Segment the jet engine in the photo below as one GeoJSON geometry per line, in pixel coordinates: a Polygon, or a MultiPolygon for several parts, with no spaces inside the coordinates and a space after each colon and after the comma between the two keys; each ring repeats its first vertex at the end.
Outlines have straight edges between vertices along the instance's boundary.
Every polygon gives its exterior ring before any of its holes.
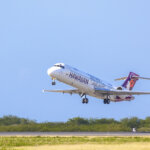
{"type": "Polygon", "coordinates": [[[123,87],[119,86],[121,87],[117,87],[116,90],[123,90],[123,87]]]}

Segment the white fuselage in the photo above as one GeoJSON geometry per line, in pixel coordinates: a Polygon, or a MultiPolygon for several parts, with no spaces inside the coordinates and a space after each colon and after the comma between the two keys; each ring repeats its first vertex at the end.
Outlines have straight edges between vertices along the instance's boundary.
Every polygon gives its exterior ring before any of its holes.
{"type": "MultiPolygon", "coordinates": [[[[78,69],[72,67],[68,65],[64,65],[66,66],[63,68],[55,66],[54,66],[49,69],[48,70],[48,75],[52,77],[52,78],[69,85],[78,89],[82,92],[81,93],[85,94],[101,99],[105,99],[107,98],[106,95],[102,95],[102,94],[95,93],[95,88],[108,89],[117,89],[111,85],[93,76],[78,70],[78,69]]],[[[116,102],[125,100],[128,101],[132,100],[135,98],[132,96],[120,96],[113,95],[109,96],[109,98],[111,101],[115,101],[116,102]]]]}

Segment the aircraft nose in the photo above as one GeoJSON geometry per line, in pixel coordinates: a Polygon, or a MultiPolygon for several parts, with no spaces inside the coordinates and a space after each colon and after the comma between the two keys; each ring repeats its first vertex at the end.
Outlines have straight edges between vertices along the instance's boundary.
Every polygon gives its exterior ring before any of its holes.
{"type": "Polygon", "coordinates": [[[49,68],[47,71],[47,74],[50,76],[52,76],[54,71],[53,68],[49,68]]]}

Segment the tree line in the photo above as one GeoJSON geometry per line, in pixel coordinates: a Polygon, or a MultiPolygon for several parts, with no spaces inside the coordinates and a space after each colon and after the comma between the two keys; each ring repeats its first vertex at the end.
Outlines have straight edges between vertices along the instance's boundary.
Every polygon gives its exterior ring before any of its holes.
{"type": "Polygon", "coordinates": [[[70,119],[66,122],[48,122],[38,123],[34,120],[30,120],[25,118],[20,118],[16,116],[12,116],[10,115],[8,116],[4,116],[1,118],[0,119],[0,130],[1,132],[5,131],[21,131],[19,132],[26,131],[32,131],[51,132],[49,131],[58,132],[66,132],[73,131],[73,132],[77,131],[98,132],[114,132],[119,131],[117,132],[123,131],[127,132],[128,131],[132,131],[132,128],[136,128],[138,132],[149,132],[150,130],[150,117],[146,117],[145,119],[140,119],[136,117],[128,118],[124,118],[120,120],[119,121],[112,118],[108,119],[104,118],[99,119],[95,119],[91,118],[89,119],[78,117],[77,117],[70,119]]]}

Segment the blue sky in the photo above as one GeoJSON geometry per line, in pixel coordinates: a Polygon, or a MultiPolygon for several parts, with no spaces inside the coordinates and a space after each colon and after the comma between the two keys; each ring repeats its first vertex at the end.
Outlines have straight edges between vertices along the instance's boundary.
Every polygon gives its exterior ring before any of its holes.
{"type": "MultiPolygon", "coordinates": [[[[71,87],[58,82],[55,88],[51,86],[51,80],[46,73],[48,68],[58,62],[63,62],[107,81],[116,85],[121,85],[122,82],[115,82],[114,79],[120,77],[128,75],[131,70],[143,76],[150,77],[150,58],[149,60],[150,52],[150,1],[148,0],[86,0],[34,0],[6,0],[0,2],[0,66],[1,70],[0,81],[1,84],[0,89],[0,117],[11,114],[39,121],[65,121],[72,117],[99,118],[105,117],[118,119],[126,117],[136,116],[142,118],[150,115],[150,96],[136,96],[136,100],[131,102],[112,103],[109,105],[104,105],[102,100],[91,97],[88,97],[90,101],[88,105],[82,105],[81,98],[77,95],[65,95],[54,93],[41,93],[42,89],[70,89],[71,87]]],[[[135,90],[150,91],[150,82],[142,80],[137,83],[135,90]]]]}

